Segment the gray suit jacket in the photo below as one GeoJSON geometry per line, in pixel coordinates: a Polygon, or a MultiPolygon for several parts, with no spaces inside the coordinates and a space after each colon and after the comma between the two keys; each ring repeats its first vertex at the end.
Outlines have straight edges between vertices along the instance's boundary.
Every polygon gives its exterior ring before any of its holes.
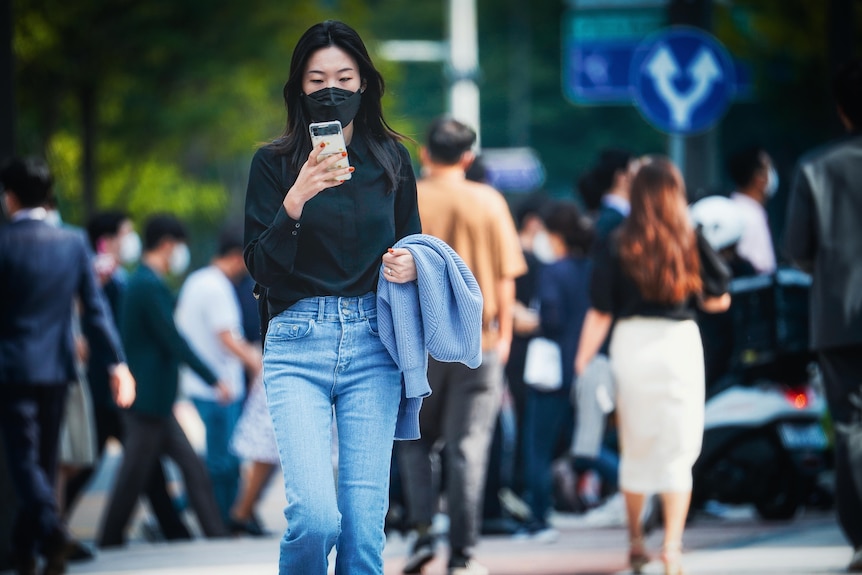
{"type": "Polygon", "coordinates": [[[784,241],[785,254],[798,265],[813,275],[810,312],[811,324],[811,347],[816,350],[862,345],[862,134],[857,132],[847,138],[809,153],[800,160],[793,182],[788,207],[784,241]]]}

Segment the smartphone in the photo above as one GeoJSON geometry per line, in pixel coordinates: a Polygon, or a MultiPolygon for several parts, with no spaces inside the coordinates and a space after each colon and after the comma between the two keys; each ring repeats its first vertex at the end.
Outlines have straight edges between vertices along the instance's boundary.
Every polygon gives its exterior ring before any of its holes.
{"type": "MultiPolygon", "coordinates": [[[[309,124],[309,130],[313,147],[318,147],[322,143],[327,143],[320,155],[319,160],[332,154],[340,154],[347,151],[341,124],[338,120],[309,124]]],[[[339,169],[344,169],[349,167],[349,158],[345,156],[328,169],[331,171],[339,169]]],[[[349,173],[339,177],[345,181],[350,179],[353,175],[349,173]]]]}

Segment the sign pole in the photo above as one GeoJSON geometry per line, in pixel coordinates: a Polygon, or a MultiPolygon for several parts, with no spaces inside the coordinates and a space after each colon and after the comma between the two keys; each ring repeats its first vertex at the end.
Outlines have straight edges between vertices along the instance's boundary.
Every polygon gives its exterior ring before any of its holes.
{"type": "Polygon", "coordinates": [[[683,172],[683,177],[685,177],[684,167],[686,166],[686,136],[678,133],[668,135],[668,154],[673,163],[683,172]]]}
{"type": "MultiPolygon", "coordinates": [[[[684,138],[682,143],[675,141],[676,136],[671,136],[668,143],[670,156],[681,170],[686,183],[687,192],[689,201],[694,201],[705,195],[711,193],[719,180],[717,131],[713,128],[706,132],[684,138]],[[680,147],[679,152],[674,149],[680,147]]],[[[668,6],[668,19],[670,25],[684,25],[696,27],[709,32],[712,27],[712,0],[672,0],[668,6]]]]}
{"type": "Polygon", "coordinates": [[[480,145],[480,106],[479,89],[476,81],[479,69],[476,6],[475,0],[449,0],[448,5],[450,91],[450,109],[453,117],[474,129],[477,135],[477,151],[480,145]]]}

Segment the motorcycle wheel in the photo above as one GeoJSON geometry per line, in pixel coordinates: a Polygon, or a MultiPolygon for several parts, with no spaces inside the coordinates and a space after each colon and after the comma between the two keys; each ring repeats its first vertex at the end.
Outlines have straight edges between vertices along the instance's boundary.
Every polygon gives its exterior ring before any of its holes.
{"type": "Polygon", "coordinates": [[[766,496],[754,502],[755,507],[760,517],[766,520],[787,520],[793,518],[800,504],[800,483],[797,473],[790,463],[785,461],[782,465],[775,466],[769,485],[774,486],[766,496]]]}

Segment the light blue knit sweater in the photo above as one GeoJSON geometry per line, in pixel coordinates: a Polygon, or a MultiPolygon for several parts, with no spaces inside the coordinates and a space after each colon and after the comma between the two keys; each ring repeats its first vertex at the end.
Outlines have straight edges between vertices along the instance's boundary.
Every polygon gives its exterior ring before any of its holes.
{"type": "Polygon", "coordinates": [[[414,234],[401,239],[394,247],[408,249],[413,256],[417,270],[417,281],[403,284],[392,283],[386,280],[381,266],[377,289],[378,331],[380,338],[402,373],[403,392],[396,427],[395,440],[419,439],[419,413],[423,397],[430,395],[431,391],[427,378],[428,355],[439,361],[463,363],[472,368],[478,367],[482,360],[481,344],[483,300],[478,284],[469,268],[450,246],[436,237],[424,234],[414,234]]]}

